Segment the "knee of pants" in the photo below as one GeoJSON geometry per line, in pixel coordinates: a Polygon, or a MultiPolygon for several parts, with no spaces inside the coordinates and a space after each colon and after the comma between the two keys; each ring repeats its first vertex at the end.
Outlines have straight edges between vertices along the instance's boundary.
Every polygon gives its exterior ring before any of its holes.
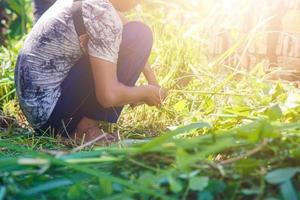
{"type": "Polygon", "coordinates": [[[141,22],[134,21],[126,24],[123,29],[123,37],[122,42],[123,40],[121,47],[122,49],[122,46],[126,48],[126,50],[130,49],[131,52],[135,52],[140,55],[143,54],[145,55],[150,54],[151,48],[152,50],[153,40],[153,35],[151,29],[145,24],[141,22]]]}

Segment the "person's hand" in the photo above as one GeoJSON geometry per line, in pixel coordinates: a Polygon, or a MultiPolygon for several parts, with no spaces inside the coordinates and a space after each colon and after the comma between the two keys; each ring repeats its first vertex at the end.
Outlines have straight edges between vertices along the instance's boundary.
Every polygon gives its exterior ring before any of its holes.
{"type": "Polygon", "coordinates": [[[154,106],[159,107],[163,102],[166,99],[167,95],[167,91],[164,89],[158,86],[150,85],[148,85],[147,89],[148,89],[146,98],[144,100],[145,103],[150,106],[154,106]]]}

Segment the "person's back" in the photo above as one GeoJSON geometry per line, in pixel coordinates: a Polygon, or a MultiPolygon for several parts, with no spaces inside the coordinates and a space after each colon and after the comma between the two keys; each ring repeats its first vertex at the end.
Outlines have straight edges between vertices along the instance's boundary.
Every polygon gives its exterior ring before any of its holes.
{"type": "MultiPolygon", "coordinates": [[[[34,127],[40,127],[48,120],[61,93],[61,84],[68,74],[70,70],[80,58],[82,54],[80,47],[71,12],[73,0],[58,0],[53,6],[49,8],[37,22],[28,36],[22,49],[20,52],[17,63],[15,80],[21,107],[27,118],[34,127]]],[[[95,36],[90,38],[89,49],[89,54],[116,63],[119,46],[121,39],[122,25],[117,13],[108,0],[87,0],[83,2],[83,18],[90,36],[95,36]]]]}

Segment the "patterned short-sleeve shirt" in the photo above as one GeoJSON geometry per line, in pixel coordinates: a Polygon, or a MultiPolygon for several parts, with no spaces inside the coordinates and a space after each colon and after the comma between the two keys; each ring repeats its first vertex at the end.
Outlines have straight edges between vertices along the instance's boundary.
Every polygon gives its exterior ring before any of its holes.
{"type": "MultiPolygon", "coordinates": [[[[72,4],[73,0],[58,0],[54,5],[47,10],[35,25],[29,34],[19,54],[16,66],[15,75],[15,81],[18,95],[21,107],[27,119],[34,128],[40,127],[46,123],[50,116],[61,94],[61,84],[68,75],[69,72],[82,55],[71,12],[72,4]]],[[[113,63],[117,63],[122,33],[122,23],[117,12],[112,5],[109,0],[84,0],[82,6],[83,17],[87,32],[89,36],[88,51],[90,55],[113,63]]]]}

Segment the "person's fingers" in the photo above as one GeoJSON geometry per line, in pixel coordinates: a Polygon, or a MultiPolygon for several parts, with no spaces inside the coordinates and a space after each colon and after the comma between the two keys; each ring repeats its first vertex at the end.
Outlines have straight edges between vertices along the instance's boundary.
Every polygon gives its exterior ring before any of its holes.
{"type": "Polygon", "coordinates": [[[160,102],[162,103],[166,98],[167,97],[167,93],[165,89],[161,88],[160,87],[159,94],[160,102]]]}

